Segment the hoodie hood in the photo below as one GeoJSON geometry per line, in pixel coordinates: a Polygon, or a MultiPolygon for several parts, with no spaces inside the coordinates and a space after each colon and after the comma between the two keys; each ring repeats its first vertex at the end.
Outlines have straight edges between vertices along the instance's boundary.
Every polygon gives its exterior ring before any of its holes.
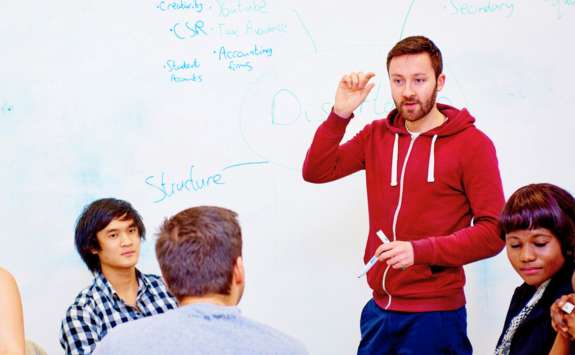
{"type": "MultiPolygon", "coordinates": [[[[424,136],[435,136],[442,137],[456,134],[474,125],[475,119],[465,108],[460,110],[448,105],[437,103],[437,106],[440,112],[448,118],[446,122],[439,126],[431,130],[421,133],[424,136]]],[[[410,134],[405,127],[405,121],[397,109],[393,109],[387,116],[386,124],[390,131],[395,134],[410,134]]]]}
{"type": "MultiPolygon", "coordinates": [[[[474,125],[475,120],[466,109],[459,110],[451,106],[437,103],[438,110],[447,117],[447,121],[441,125],[419,135],[423,136],[427,136],[431,137],[430,144],[430,153],[428,159],[428,167],[427,182],[431,183],[435,181],[435,144],[438,137],[445,137],[456,134],[474,125]]],[[[400,115],[398,110],[394,109],[389,114],[385,123],[394,136],[394,142],[392,154],[391,177],[390,186],[398,186],[398,147],[399,137],[401,134],[410,135],[405,126],[405,121],[400,115]]]]}

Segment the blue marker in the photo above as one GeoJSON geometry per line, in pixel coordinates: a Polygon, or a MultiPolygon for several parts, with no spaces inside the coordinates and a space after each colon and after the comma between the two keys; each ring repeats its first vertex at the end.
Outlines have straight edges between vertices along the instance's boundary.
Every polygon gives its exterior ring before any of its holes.
{"type": "Polygon", "coordinates": [[[358,275],[358,279],[359,278],[363,276],[374,266],[378,259],[376,255],[374,255],[368,262],[365,266],[363,271],[358,275]]]}
{"type": "MultiPolygon", "coordinates": [[[[376,263],[378,259],[377,255],[374,255],[368,262],[364,267],[364,270],[358,275],[358,279],[359,278],[365,275],[376,263]]],[[[386,244],[390,242],[389,240],[381,230],[378,230],[376,233],[383,243],[384,244],[386,244]]]]}

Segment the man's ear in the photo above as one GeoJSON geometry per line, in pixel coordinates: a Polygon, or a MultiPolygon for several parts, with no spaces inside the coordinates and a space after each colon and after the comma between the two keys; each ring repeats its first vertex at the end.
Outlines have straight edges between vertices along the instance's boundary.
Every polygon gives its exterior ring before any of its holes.
{"type": "Polygon", "coordinates": [[[245,272],[243,263],[243,259],[240,255],[236,260],[234,264],[233,273],[233,282],[237,284],[243,284],[245,281],[245,272]]]}
{"type": "Polygon", "coordinates": [[[437,91],[441,91],[443,88],[445,84],[446,77],[444,73],[442,73],[438,76],[437,81],[437,91]]]}

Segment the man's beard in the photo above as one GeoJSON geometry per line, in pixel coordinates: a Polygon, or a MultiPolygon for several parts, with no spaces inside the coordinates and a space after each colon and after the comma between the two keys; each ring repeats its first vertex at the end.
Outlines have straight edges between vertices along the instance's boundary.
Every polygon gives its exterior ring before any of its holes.
{"type": "Polygon", "coordinates": [[[427,100],[423,102],[419,101],[415,96],[408,99],[402,98],[400,102],[394,101],[396,107],[400,113],[403,118],[407,121],[414,122],[419,120],[427,115],[433,108],[436,102],[437,90],[437,84],[436,84],[431,97],[427,100]],[[418,104],[414,110],[409,110],[403,106],[407,104],[418,104]]]}

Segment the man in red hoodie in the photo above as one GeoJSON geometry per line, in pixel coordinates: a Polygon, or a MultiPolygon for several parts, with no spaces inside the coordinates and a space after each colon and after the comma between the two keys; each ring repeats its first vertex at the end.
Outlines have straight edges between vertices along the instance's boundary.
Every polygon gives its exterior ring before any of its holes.
{"type": "Polygon", "coordinates": [[[498,234],[498,217],[504,203],[504,199],[495,148],[489,138],[474,126],[474,119],[467,110],[436,103],[436,94],[444,87],[441,52],[430,39],[420,36],[404,38],[392,48],[387,57],[387,67],[395,109],[384,119],[376,120],[367,125],[348,142],[340,144],[354,110],[362,104],[375,84],[369,82],[374,73],[352,73],[344,76],[339,83],[332,112],[317,130],[303,166],[303,176],[306,181],[320,183],[332,181],[364,169],[366,173],[369,216],[369,231],[364,257],[365,263],[376,254],[380,261],[367,274],[368,283],[373,290],[373,298],[365,306],[361,316],[361,340],[357,354],[472,354],[472,349],[467,334],[464,288],[465,280],[463,265],[498,254],[504,246],[498,234]],[[392,242],[385,245],[375,233],[381,229],[392,242]]]}

